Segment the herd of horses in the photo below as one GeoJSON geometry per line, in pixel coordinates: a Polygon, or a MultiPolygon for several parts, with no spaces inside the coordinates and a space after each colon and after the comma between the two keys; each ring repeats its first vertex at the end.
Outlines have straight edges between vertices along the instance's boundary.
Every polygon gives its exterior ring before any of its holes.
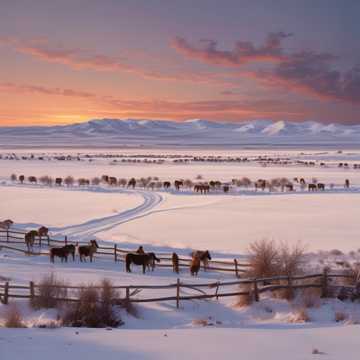
{"type": "MultiPolygon", "coordinates": [[[[70,255],[73,261],[75,261],[76,250],[79,256],[80,262],[85,262],[88,257],[91,263],[99,246],[96,240],[90,240],[89,245],[67,244],[61,247],[51,247],[49,251],[50,260],[53,264],[55,262],[55,258],[59,258],[63,262],[67,262],[70,255]]],[[[142,245],[134,252],[127,253],[125,257],[126,272],[131,272],[131,264],[142,266],[143,273],[145,273],[147,269],[153,271],[160,260],[154,252],[145,252],[142,245]]],[[[202,251],[198,250],[191,253],[190,272],[192,276],[197,276],[202,263],[205,272],[208,266],[208,261],[211,260],[211,256],[208,250],[202,251]]],[[[42,239],[41,238],[46,237],[49,241],[49,228],[42,226],[36,230],[31,230],[25,233],[24,238],[27,249],[29,253],[33,251],[33,248],[36,238],[42,239]]],[[[173,272],[179,273],[179,262],[180,260],[178,255],[173,251],[171,259],[173,272]]],[[[0,228],[8,230],[14,222],[8,219],[0,222],[0,228]]]]}

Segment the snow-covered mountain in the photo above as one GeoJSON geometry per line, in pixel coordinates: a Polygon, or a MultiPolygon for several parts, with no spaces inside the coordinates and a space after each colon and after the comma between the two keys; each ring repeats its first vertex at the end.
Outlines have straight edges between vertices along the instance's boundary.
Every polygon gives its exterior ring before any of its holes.
{"type": "Polygon", "coordinates": [[[150,146],[163,145],[257,145],[284,145],[307,144],[311,145],[334,144],[349,144],[360,145],[360,125],[325,124],[310,121],[304,122],[296,122],[259,120],[237,123],[207,121],[209,120],[196,119],[180,122],[160,120],[126,119],[96,119],[87,122],[61,126],[6,127],[0,127],[0,145],[16,145],[91,146],[107,146],[146,145],[150,146]]]}

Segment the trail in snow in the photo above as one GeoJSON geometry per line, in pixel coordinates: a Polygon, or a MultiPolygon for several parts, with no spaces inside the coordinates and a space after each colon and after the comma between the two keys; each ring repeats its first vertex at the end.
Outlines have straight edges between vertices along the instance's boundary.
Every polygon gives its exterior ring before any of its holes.
{"type": "Polygon", "coordinates": [[[158,205],[164,200],[160,193],[137,190],[136,192],[129,191],[129,193],[133,193],[142,196],[144,200],[142,204],[133,208],[114,215],[96,219],[93,219],[80,224],[63,227],[51,228],[50,230],[56,233],[56,235],[64,235],[73,237],[80,239],[96,235],[97,233],[109,230],[121,224],[146,213],[158,205]]]}

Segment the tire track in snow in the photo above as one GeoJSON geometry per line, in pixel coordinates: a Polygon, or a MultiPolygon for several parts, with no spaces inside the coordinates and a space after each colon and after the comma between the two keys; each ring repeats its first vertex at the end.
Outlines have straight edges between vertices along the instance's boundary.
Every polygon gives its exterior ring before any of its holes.
{"type": "Polygon", "coordinates": [[[143,215],[158,205],[164,200],[161,194],[155,192],[143,191],[138,191],[134,192],[130,191],[128,193],[138,194],[143,197],[143,203],[131,209],[129,209],[115,215],[90,220],[80,224],[63,227],[51,228],[50,230],[57,233],[55,235],[70,236],[79,239],[86,238],[93,236],[100,232],[106,231],[131,220],[131,219],[136,218],[140,215],[143,215]]]}

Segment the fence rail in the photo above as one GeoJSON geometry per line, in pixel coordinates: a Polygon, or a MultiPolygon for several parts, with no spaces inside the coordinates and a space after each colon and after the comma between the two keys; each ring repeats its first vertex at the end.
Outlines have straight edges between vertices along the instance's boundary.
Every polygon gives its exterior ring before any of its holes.
{"type": "MultiPolygon", "coordinates": [[[[321,289],[321,297],[328,297],[330,288],[340,287],[345,288],[360,297],[358,286],[349,286],[347,280],[353,276],[345,274],[329,274],[327,269],[322,273],[312,274],[288,277],[280,276],[265,278],[242,279],[235,281],[201,283],[184,283],[177,279],[176,283],[164,285],[120,285],[111,287],[115,290],[125,290],[125,297],[122,299],[132,303],[142,303],[151,302],[176,301],[176,307],[179,308],[180,301],[197,300],[227,297],[233,297],[243,295],[252,297],[254,301],[260,301],[261,294],[278,290],[289,290],[292,292],[297,289],[316,288],[321,289]],[[175,294],[164,294],[164,296],[148,297],[137,297],[142,290],[150,290],[168,290],[175,289],[175,294]],[[200,294],[181,294],[182,289],[190,289],[194,291],[200,292],[200,294]],[[335,279],[344,279],[343,283],[334,285],[330,283],[335,279]],[[227,287],[235,287],[226,292],[221,290],[227,287]],[[304,280],[313,280],[313,282],[307,283],[303,283],[304,280]],[[245,290],[240,285],[248,285],[245,290]],[[208,292],[200,289],[208,289],[208,292]]],[[[31,281],[28,285],[13,284],[8,281],[0,284],[0,299],[3,304],[8,304],[10,298],[33,299],[39,296],[38,291],[43,285],[35,283],[31,281]]],[[[52,285],[47,284],[46,287],[53,287],[66,289],[66,293],[75,293],[75,297],[67,297],[56,300],[63,301],[69,301],[73,302],[80,301],[76,296],[76,292],[84,288],[84,286],[52,285]]],[[[101,285],[94,288],[100,289],[101,285]]]]}
{"type": "MultiPolygon", "coordinates": [[[[49,252],[47,251],[30,252],[23,249],[11,246],[10,244],[25,245],[24,238],[25,232],[23,231],[10,229],[8,230],[4,230],[0,229],[0,247],[10,250],[20,252],[29,255],[45,255],[49,256],[49,252]]],[[[213,271],[228,272],[234,273],[236,277],[239,277],[241,273],[244,273],[249,264],[239,262],[236,258],[233,261],[213,260],[208,261],[207,270],[213,271]]],[[[96,254],[113,260],[116,262],[125,262],[125,258],[126,254],[133,251],[129,249],[122,249],[117,246],[117,243],[112,246],[100,246],[96,254]]],[[[89,242],[77,241],[72,241],[65,236],[63,239],[55,239],[48,237],[36,237],[35,242],[42,250],[42,247],[61,246],[72,244],[87,245],[89,242]]],[[[156,256],[163,262],[157,264],[157,267],[164,268],[172,268],[172,262],[171,253],[160,253],[156,256]]],[[[179,268],[188,268],[191,262],[191,258],[179,257],[179,268]]]]}

